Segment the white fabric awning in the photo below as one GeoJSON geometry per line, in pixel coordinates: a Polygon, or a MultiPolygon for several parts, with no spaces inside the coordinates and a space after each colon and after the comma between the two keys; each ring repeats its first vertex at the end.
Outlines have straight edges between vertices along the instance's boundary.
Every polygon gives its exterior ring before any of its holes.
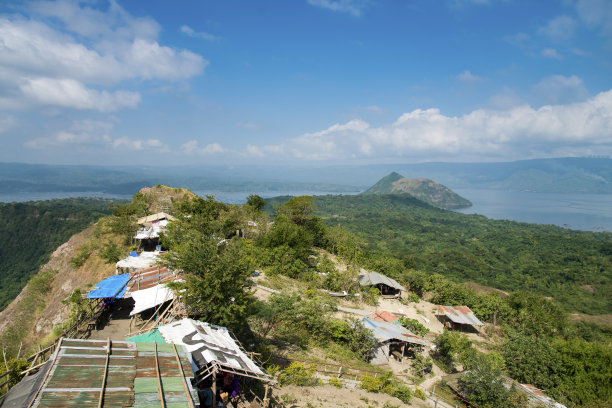
{"type": "Polygon", "coordinates": [[[157,306],[165,302],[174,298],[174,293],[163,284],[149,288],[133,292],[132,291],[131,295],[135,302],[134,309],[130,312],[130,316],[132,316],[146,310],[157,306]]]}
{"type": "Polygon", "coordinates": [[[177,322],[158,327],[158,330],[167,342],[179,345],[184,345],[187,350],[192,353],[194,360],[201,366],[214,362],[226,367],[241,370],[262,376],[265,376],[261,369],[252,361],[235,341],[230,334],[227,328],[189,319],[184,319],[177,322]]]}
{"type": "Polygon", "coordinates": [[[128,257],[117,262],[116,265],[117,268],[146,268],[151,267],[155,265],[158,259],[158,255],[153,252],[142,252],[138,257],[128,256],[128,257]]]}

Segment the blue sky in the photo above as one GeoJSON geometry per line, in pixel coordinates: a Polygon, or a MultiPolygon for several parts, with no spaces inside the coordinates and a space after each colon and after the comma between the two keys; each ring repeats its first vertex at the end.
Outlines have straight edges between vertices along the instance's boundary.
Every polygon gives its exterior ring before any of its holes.
{"type": "Polygon", "coordinates": [[[502,161],[542,157],[612,155],[612,2],[605,0],[267,0],[257,1],[213,0],[81,1],[4,1],[0,7],[0,161],[70,164],[162,164],[167,165],[244,163],[273,164],[372,163],[442,161],[502,161]]]}

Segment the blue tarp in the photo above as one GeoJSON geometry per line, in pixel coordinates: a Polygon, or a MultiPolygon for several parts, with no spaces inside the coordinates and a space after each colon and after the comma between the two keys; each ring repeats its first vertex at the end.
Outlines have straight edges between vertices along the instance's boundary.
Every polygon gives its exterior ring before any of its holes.
{"type": "Polygon", "coordinates": [[[94,289],[89,292],[87,296],[88,299],[101,298],[122,298],[126,290],[126,285],[130,278],[130,274],[124,274],[120,275],[114,275],[107,278],[95,285],[94,289]]]}

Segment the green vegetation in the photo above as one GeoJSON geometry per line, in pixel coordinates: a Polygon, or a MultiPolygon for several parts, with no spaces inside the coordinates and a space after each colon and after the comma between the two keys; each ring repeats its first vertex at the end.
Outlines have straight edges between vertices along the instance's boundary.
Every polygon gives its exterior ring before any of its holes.
{"type": "Polygon", "coordinates": [[[92,199],[62,199],[56,200],[20,203],[6,203],[0,204],[0,216],[3,222],[0,232],[0,268],[2,272],[0,276],[0,310],[4,309],[17,295],[27,282],[49,258],[50,254],[60,245],[67,241],[72,235],[82,230],[103,216],[110,213],[108,208],[112,200],[92,199]]]}
{"type": "MultiPolygon", "coordinates": [[[[612,234],[577,232],[555,227],[488,220],[483,217],[462,215],[436,209],[405,195],[372,195],[368,196],[328,196],[315,198],[316,212],[334,227],[326,227],[321,241],[326,249],[340,256],[339,247],[350,262],[384,273],[410,288],[414,295],[426,297],[436,304],[468,305],[482,321],[496,322],[499,344],[485,354],[477,350],[468,339],[455,332],[446,331],[435,339],[437,364],[447,371],[468,370],[471,374],[463,377],[459,384],[463,394],[479,406],[524,407],[524,396],[500,385],[502,374],[543,389],[547,394],[570,407],[592,407],[611,406],[612,397],[609,385],[612,380],[612,329],[592,324],[569,322],[568,311],[578,310],[590,313],[605,313],[611,310],[612,234]],[[461,283],[466,279],[507,290],[508,296],[498,292],[478,293],[461,283]]],[[[268,201],[273,205],[281,205],[286,199],[279,198],[268,201]]]]}
{"type": "Polygon", "coordinates": [[[367,190],[361,194],[397,194],[406,193],[424,202],[436,207],[446,209],[452,209],[468,207],[472,205],[470,201],[460,196],[448,188],[430,179],[416,178],[406,178],[393,171],[367,190]]]}
{"type": "MultiPolygon", "coordinates": [[[[360,195],[356,196],[320,196],[315,198],[317,213],[330,225],[341,224],[344,229],[356,235],[356,240],[367,242],[361,250],[369,255],[358,257],[360,263],[372,266],[374,256],[392,258],[401,261],[383,272],[396,279],[400,278],[403,270],[412,269],[428,273],[438,273],[457,282],[471,281],[508,291],[522,290],[554,298],[566,310],[592,314],[609,313],[612,308],[612,256],[608,253],[612,238],[612,233],[596,233],[567,230],[559,227],[487,219],[481,216],[460,214],[437,209],[407,195],[360,195]]],[[[277,206],[286,201],[286,196],[268,200],[269,206],[277,206]]]]}

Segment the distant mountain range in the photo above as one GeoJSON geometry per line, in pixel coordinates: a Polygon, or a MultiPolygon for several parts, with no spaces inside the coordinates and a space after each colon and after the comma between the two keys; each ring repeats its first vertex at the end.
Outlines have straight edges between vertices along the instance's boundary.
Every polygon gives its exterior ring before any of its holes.
{"type": "Polygon", "coordinates": [[[367,189],[385,175],[395,171],[412,178],[425,178],[435,180],[451,189],[489,189],[538,192],[612,194],[612,158],[555,158],[493,163],[437,163],[350,165],[312,165],[308,166],[266,165],[188,166],[77,166],[10,163],[0,163],[0,192],[99,192],[114,194],[132,194],[143,187],[161,184],[187,188],[193,191],[260,192],[316,191],[321,192],[359,192],[367,189]]]}
{"type": "Polygon", "coordinates": [[[445,186],[438,183],[436,181],[424,178],[407,178],[397,173],[393,171],[361,194],[409,194],[420,200],[437,207],[445,209],[453,209],[469,207],[473,204],[468,200],[460,196],[445,186]]]}

